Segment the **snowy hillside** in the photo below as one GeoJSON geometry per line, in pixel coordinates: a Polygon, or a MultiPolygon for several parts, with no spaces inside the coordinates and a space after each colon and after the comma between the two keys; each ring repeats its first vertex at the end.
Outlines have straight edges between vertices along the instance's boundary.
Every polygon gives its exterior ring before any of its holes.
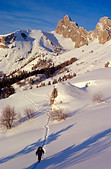
{"type": "MultiPolygon", "coordinates": [[[[16,112],[19,116],[19,120],[16,121],[11,129],[7,131],[0,127],[0,148],[1,152],[0,161],[0,169],[60,169],[64,168],[71,169],[111,169],[111,162],[110,158],[111,154],[111,90],[111,41],[109,41],[104,44],[98,44],[97,40],[90,43],[79,48],[74,48],[74,43],[70,39],[66,39],[61,35],[54,32],[49,33],[38,30],[28,30],[26,31],[15,31],[17,32],[5,36],[0,43],[1,47],[5,46],[5,48],[0,48],[0,70],[7,74],[7,75],[16,70],[31,71],[33,67],[37,65],[39,69],[38,63],[43,60],[50,60],[55,66],[76,57],[76,61],[64,67],[64,70],[60,72],[57,70],[53,76],[47,78],[45,77],[42,82],[46,84],[50,81],[56,80],[59,82],[55,84],[52,83],[43,87],[37,87],[35,84],[28,89],[26,79],[21,83],[25,83],[24,92],[22,89],[17,83],[13,84],[16,93],[5,99],[0,99],[0,116],[2,115],[2,111],[7,105],[14,106],[16,112]],[[50,116],[50,112],[55,110],[61,110],[66,116],[66,120],[57,121],[53,121],[50,116]],[[38,146],[42,146],[45,152],[40,163],[37,163],[37,157],[34,155],[38,146]],[[54,101],[54,104],[50,105],[50,98],[55,85],[57,92],[57,96],[54,101]],[[32,109],[34,112],[34,117],[28,120],[25,113],[26,108],[32,109]],[[64,80],[63,77],[73,73],[77,76],[64,80]],[[59,77],[63,81],[58,81],[59,77]]],[[[38,77],[33,76],[31,77],[35,82],[35,78],[40,78],[42,75],[38,77]]]]}
{"type": "Polygon", "coordinates": [[[31,120],[23,122],[20,125],[13,128],[9,131],[0,133],[0,147],[1,153],[0,164],[2,169],[34,169],[38,168],[43,169],[54,169],[58,168],[59,169],[63,168],[72,169],[103,169],[105,168],[110,169],[111,163],[110,159],[111,151],[111,115],[110,111],[111,107],[111,94],[110,89],[111,83],[110,68],[100,69],[100,70],[85,74],[80,77],[69,80],[69,82],[57,84],[56,87],[58,91],[58,95],[56,99],[55,104],[51,107],[60,107],[66,112],[68,116],[65,121],[56,122],[50,121],[48,113],[50,108],[49,103],[49,96],[52,92],[53,86],[49,86],[22,92],[15,94],[4,100],[0,100],[0,111],[8,104],[15,107],[16,111],[17,112],[24,116],[24,109],[27,107],[33,108],[36,113],[36,117],[31,120]],[[36,163],[37,159],[35,152],[38,146],[43,146],[45,153],[42,160],[40,164],[36,163]],[[103,102],[99,103],[97,102],[93,102],[93,97],[97,92],[101,92],[103,102]],[[89,86],[85,86],[86,83],[89,83],[89,86]]]}

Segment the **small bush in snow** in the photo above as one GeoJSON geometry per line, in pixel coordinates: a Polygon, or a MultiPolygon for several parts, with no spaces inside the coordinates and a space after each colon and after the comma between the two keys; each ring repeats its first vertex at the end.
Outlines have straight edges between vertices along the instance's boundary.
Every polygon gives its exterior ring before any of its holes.
{"type": "Polygon", "coordinates": [[[93,53],[95,51],[92,50],[88,53],[93,53]]]}
{"type": "Polygon", "coordinates": [[[54,100],[56,100],[52,97],[50,97],[50,105],[54,104],[54,100]]]}
{"type": "Polygon", "coordinates": [[[3,88],[3,92],[1,96],[2,98],[6,98],[15,93],[15,88],[14,90],[13,86],[8,86],[3,88]]]}
{"type": "Polygon", "coordinates": [[[58,109],[54,109],[49,112],[50,119],[54,121],[55,120],[59,121],[64,120],[67,118],[67,114],[66,114],[62,111],[64,110],[60,108],[58,109]]]}
{"type": "Polygon", "coordinates": [[[45,83],[41,83],[40,87],[44,87],[45,85],[45,83]]]}
{"type": "Polygon", "coordinates": [[[99,103],[103,102],[103,97],[100,91],[99,93],[97,93],[94,95],[92,100],[94,101],[92,102],[98,102],[99,103]]]}
{"type": "Polygon", "coordinates": [[[12,107],[8,105],[3,109],[4,110],[0,113],[2,114],[0,119],[0,123],[3,128],[10,129],[12,128],[14,123],[17,119],[17,115],[15,111],[14,107],[12,107]]]}
{"type": "Polygon", "coordinates": [[[54,87],[52,93],[52,97],[55,98],[58,96],[58,92],[56,87],[54,87]]]}
{"type": "Polygon", "coordinates": [[[111,62],[107,62],[106,64],[105,62],[105,67],[108,67],[110,63],[111,62]]]}
{"type": "Polygon", "coordinates": [[[34,81],[31,77],[28,82],[29,84],[33,85],[34,83],[34,81]]]}
{"type": "Polygon", "coordinates": [[[49,81],[47,85],[51,85],[51,81],[49,81]]]}
{"type": "Polygon", "coordinates": [[[34,117],[34,110],[29,108],[26,108],[25,111],[25,115],[26,115],[28,119],[30,119],[34,117]]]}
{"type": "Polygon", "coordinates": [[[57,83],[57,79],[53,79],[55,80],[51,83],[53,84],[56,84],[57,83]]]}
{"type": "Polygon", "coordinates": [[[50,99],[50,105],[54,104],[54,101],[55,99],[58,95],[57,87],[56,89],[54,86],[50,99]]]}

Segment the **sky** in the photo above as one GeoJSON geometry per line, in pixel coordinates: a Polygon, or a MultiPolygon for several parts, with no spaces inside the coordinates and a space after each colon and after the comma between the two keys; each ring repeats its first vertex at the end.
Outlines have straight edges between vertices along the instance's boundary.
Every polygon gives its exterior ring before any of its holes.
{"type": "Polygon", "coordinates": [[[79,26],[83,27],[89,31],[94,30],[97,23],[101,17],[106,16],[110,18],[111,18],[111,1],[109,0],[105,1],[101,0],[0,0],[0,35],[5,34],[13,32],[17,30],[35,29],[49,32],[55,30],[58,22],[61,18],[62,20],[65,15],[69,15],[73,22],[77,22],[79,26]]]}

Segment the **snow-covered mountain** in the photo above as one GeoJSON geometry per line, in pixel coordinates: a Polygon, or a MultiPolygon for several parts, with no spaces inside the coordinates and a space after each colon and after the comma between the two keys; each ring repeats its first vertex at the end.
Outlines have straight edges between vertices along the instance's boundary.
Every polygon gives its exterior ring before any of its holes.
{"type": "MultiPolygon", "coordinates": [[[[18,115],[19,120],[14,123],[12,129],[7,131],[0,127],[0,148],[1,152],[0,161],[0,169],[60,169],[64,168],[71,169],[111,169],[111,162],[110,158],[111,154],[111,115],[110,111],[111,107],[111,62],[111,42],[110,40],[103,44],[99,44],[97,39],[90,43],[79,48],[74,48],[75,43],[69,38],[65,38],[54,31],[49,33],[38,30],[28,30],[26,31],[19,31],[3,36],[1,34],[0,47],[0,71],[5,73],[8,75],[16,70],[19,71],[32,71],[33,67],[39,68],[38,63],[43,60],[49,60],[56,65],[64,63],[72,58],[76,58],[76,61],[71,64],[65,65],[64,70],[57,70],[52,77],[44,78],[41,82],[47,84],[56,80],[58,80],[56,84],[51,83],[42,87],[37,88],[36,84],[32,85],[31,89],[23,87],[28,90],[23,91],[16,83],[13,86],[17,92],[5,99],[0,99],[0,117],[4,109],[7,105],[14,106],[15,110],[18,115]],[[51,118],[50,113],[56,110],[61,110],[66,118],[59,121],[53,121],[51,118]],[[41,162],[38,165],[35,153],[38,146],[42,146],[45,152],[41,162]],[[29,121],[25,112],[26,108],[30,109],[34,111],[34,116],[29,121]],[[54,104],[50,105],[51,95],[55,85],[57,91],[57,95],[54,99],[54,104]],[[64,78],[75,73],[76,76],[69,78],[64,78]]],[[[42,76],[37,77],[33,76],[33,80],[42,76]]],[[[24,82],[27,87],[27,82],[25,78],[24,82]]]]}
{"type": "Polygon", "coordinates": [[[62,49],[63,50],[61,46],[55,36],[51,33],[41,32],[43,31],[37,30],[28,30],[26,31],[18,31],[14,33],[5,36],[1,36],[0,57],[0,69],[5,73],[9,74],[17,69],[20,69],[20,71],[22,67],[26,67],[26,68],[23,69],[30,71],[34,65],[40,59],[47,58],[47,54],[48,55],[48,59],[54,57],[56,53],[61,53],[62,49]],[[28,69],[27,67],[26,64],[27,66],[28,64],[28,69]]]}
{"type": "Polygon", "coordinates": [[[96,61],[95,57],[91,58],[89,63],[88,57],[93,56],[94,56],[98,57],[97,62],[101,62],[102,59],[105,62],[100,65],[102,66],[106,62],[110,62],[110,58],[106,57],[109,56],[110,50],[106,49],[109,48],[110,44],[110,31],[111,33],[110,22],[111,20],[107,17],[105,17],[101,18],[99,22],[96,26],[96,29],[92,32],[87,32],[87,36],[85,38],[85,33],[84,28],[77,28],[76,29],[77,25],[74,21],[73,23],[70,18],[66,15],[63,19],[64,20],[60,20],[57,26],[56,31],[50,33],[37,30],[16,31],[16,32],[6,35],[1,35],[0,38],[0,70],[4,73],[8,75],[12,73],[13,72],[17,72],[23,70],[27,71],[31,71],[36,67],[37,69],[37,63],[41,60],[49,60],[56,65],[64,62],[64,60],[67,60],[75,56],[78,60],[77,64],[85,62],[86,67],[87,67],[87,62],[90,66],[90,70],[92,65],[94,68],[96,64],[96,61]],[[81,44],[76,50],[74,47],[76,44],[77,43],[81,44]],[[82,43],[81,37],[82,38],[84,42],[88,40],[88,43],[82,43]],[[107,52],[107,56],[103,57],[99,55],[106,55],[107,52]],[[84,61],[86,56],[88,62],[84,61]],[[89,40],[87,39],[91,39],[91,36],[93,40],[89,40]],[[104,42],[103,43],[100,41],[104,40],[104,42]],[[72,39],[74,35],[75,39],[72,39]],[[81,60],[80,57],[84,57],[81,60]],[[76,43],[76,39],[78,40],[76,43]],[[100,45],[103,44],[105,45],[100,45]]]}

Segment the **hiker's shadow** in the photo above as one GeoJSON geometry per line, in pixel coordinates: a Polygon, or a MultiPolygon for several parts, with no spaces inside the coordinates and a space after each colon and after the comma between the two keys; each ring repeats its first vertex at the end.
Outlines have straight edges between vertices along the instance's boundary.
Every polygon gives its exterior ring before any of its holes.
{"type": "MultiPolygon", "coordinates": [[[[48,168],[53,169],[60,169],[65,167],[66,168],[70,167],[82,162],[83,161],[87,160],[96,156],[97,156],[98,153],[102,153],[100,152],[103,151],[107,149],[111,146],[111,129],[109,129],[89,138],[80,144],[78,145],[74,145],[70,146],[67,148],[53,155],[48,157],[42,161],[41,161],[40,165],[37,166],[37,169],[44,169],[48,168]]],[[[32,169],[32,165],[27,168],[24,169],[32,169]]]]}
{"type": "MultiPolygon", "coordinates": [[[[28,167],[28,168],[26,168],[26,169],[36,169],[37,166],[40,164],[37,162],[28,167]]],[[[25,168],[24,169],[25,169],[25,168]]]]}
{"type": "Polygon", "coordinates": [[[25,147],[25,148],[18,152],[14,154],[8,156],[4,158],[1,158],[0,160],[0,164],[4,163],[12,159],[22,155],[27,154],[37,149],[38,146],[42,144],[42,141],[39,139],[38,141],[25,147]]]}
{"type": "MultiPolygon", "coordinates": [[[[20,151],[16,153],[0,159],[0,164],[7,162],[12,159],[15,158],[16,158],[23,155],[28,154],[31,152],[36,150],[38,146],[44,146],[44,140],[39,139],[38,141],[27,146],[23,149],[20,151]]],[[[71,125],[55,133],[53,133],[50,135],[49,136],[47,140],[46,142],[45,140],[46,144],[48,144],[55,140],[59,137],[61,133],[66,131],[72,127],[74,125],[71,125]]]]}

